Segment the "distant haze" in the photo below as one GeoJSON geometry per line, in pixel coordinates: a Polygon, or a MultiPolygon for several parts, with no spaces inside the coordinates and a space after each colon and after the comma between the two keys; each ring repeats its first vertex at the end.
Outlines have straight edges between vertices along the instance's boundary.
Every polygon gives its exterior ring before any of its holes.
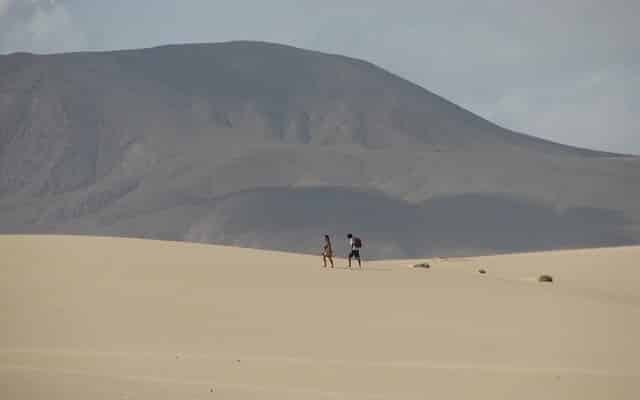
{"type": "Polygon", "coordinates": [[[377,0],[304,2],[290,0],[221,2],[204,0],[137,2],[121,0],[0,0],[0,53],[25,52],[46,53],[147,47],[170,43],[213,42],[243,39],[264,40],[366,59],[416,83],[506,128],[571,145],[617,152],[640,154],[640,47],[639,1],[634,0],[570,0],[527,2],[492,0],[484,2],[438,1],[431,0],[391,2],[377,0]]]}

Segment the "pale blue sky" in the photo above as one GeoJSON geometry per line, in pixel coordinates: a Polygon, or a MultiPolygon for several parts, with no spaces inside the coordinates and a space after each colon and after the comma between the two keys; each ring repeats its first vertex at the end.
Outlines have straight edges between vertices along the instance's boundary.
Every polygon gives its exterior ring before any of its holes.
{"type": "Polygon", "coordinates": [[[636,0],[540,0],[535,2],[510,0],[464,1],[403,1],[355,0],[295,1],[291,0],[249,1],[184,0],[180,1],[92,0],[0,0],[0,53],[26,51],[39,53],[148,47],[170,43],[213,42],[242,39],[270,41],[361,58],[373,62],[505,127],[555,141],[585,147],[640,154],[640,31],[640,2],[636,0]]]}

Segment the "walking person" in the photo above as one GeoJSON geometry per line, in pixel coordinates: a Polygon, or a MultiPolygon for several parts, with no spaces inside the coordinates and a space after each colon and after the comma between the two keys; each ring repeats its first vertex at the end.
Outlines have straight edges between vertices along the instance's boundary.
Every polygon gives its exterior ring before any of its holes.
{"type": "Polygon", "coordinates": [[[358,261],[359,268],[362,269],[362,264],[361,259],[360,250],[362,246],[362,242],[360,238],[356,237],[355,238],[350,232],[347,236],[350,248],[350,252],[348,256],[348,267],[351,268],[351,263],[353,257],[358,261]]]}
{"type": "Polygon", "coordinates": [[[331,243],[330,239],[328,235],[324,235],[324,241],[325,241],[322,249],[323,263],[324,268],[328,267],[327,266],[327,258],[330,262],[331,266],[331,268],[334,268],[333,256],[333,252],[331,243]]]}

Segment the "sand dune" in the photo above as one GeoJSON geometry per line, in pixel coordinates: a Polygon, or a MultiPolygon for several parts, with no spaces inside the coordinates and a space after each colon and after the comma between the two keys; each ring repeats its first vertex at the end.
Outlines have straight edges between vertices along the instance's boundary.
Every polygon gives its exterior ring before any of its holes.
{"type": "Polygon", "coordinates": [[[0,349],[0,397],[4,399],[217,399],[422,399],[426,398],[603,399],[636,399],[640,393],[640,296],[639,247],[481,257],[367,263],[364,272],[346,270],[342,259],[335,270],[323,270],[319,257],[196,244],[128,239],[62,236],[0,236],[0,280],[2,287],[0,349]],[[535,281],[540,274],[553,275],[554,283],[545,284],[535,281]],[[430,269],[410,267],[418,261],[430,263],[430,269]]]}

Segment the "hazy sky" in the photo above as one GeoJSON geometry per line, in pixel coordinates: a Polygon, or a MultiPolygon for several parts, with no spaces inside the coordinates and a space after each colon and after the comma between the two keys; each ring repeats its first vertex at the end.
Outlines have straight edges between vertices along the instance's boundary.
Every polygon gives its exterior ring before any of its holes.
{"type": "Polygon", "coordinates": [[[42,53],[147,47],[170,43],[213,42],[242,39],[270,41],[361,58],[375,63],[507,128],[568,144],[614,151],[640,154],[640,6],[639,0],[487,0],[483,1],[337,0],[310,1],[278,0],[231,1],[201,0],[0,0],[0,53],[23,51],[42,53]]]}

